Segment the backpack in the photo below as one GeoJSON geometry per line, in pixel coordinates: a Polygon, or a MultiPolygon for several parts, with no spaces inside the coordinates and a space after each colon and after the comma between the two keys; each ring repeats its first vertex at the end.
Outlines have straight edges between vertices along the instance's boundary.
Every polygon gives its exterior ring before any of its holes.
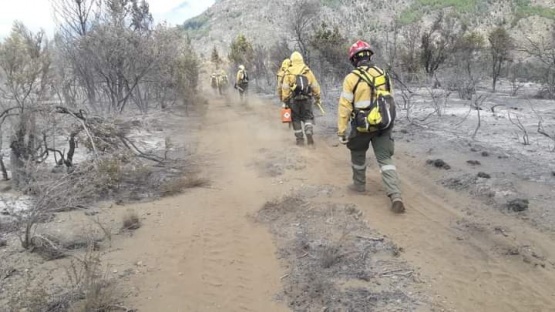
{"type": "Polygon", "coordinates": [[[248,84],[249,80],[248,75],[246,70],[243,70],[242,73],[242,78],[241,78],[239,83],[242,85],[247,84],[248,84]]]}
{"type": "Polygon", "coordinates": [[[353,121],[358,132],[374,132],[388,129],[393,125],[396,115],[396,111],[394,101],[391,92],[391,84],[388,75],[382,70],[373,66],[369,68],[376,71],[379,75],[373,76],[366,70],[362,68],[358,68],[352,72],[360,78],[352,92],[355,93],[359,83],[363,80],[370,88],[370,105],[364,109],[354,109],[353,114],[353,121]],[[385,85],[386,91],[378,88],[385,85]]]}
{"type": "Polygon", "coordinates": [[[305,72],[306,67],[302,69],[302,73],[300,74],[295,75],[295,83],[292,89],[293,91],[293,97],[296,98],[311,97],[312,95],[312,91],[310,83],[306,75],[301,74],[305,72]]]}

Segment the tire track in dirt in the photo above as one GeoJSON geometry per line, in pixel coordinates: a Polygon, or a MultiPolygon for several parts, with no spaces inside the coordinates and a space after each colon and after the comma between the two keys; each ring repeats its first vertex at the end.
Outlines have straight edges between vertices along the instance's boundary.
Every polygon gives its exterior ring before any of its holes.
{"type": "MultiPolygon", "coordinates": [[[[497,236],[490,230],[465,235],[453,227],[455,221],[465,220],[469,216],[454,207],[482,207],[478,203],[462,195],[443,189],[425,177],[425,167],[414,166],[414,159],[400,155],[395,158],[403,181],[404,195],[409,212],[401,216],[392,214],[389,210],[389,202],[380,183],[379,172],[375,165],[368,169],[369,184],[375,187],[366,195],[353,195],[343,190],[343,197],[336,199],[337,202],[352,202],[363,210],[370,226],[389,237],[406,250],[403,257],[420,270],[438,295],[439,300],[458,311],[552,311],[555,304],[555,272],[553,267],[535,267],[519,259],[515,260],[495,251],[497,246],[537,245],[540,250],[555,251],[555,246],[548,236],[544,235],[520,222],[486,209],[477,213],[473,219],[487,227],[491,222],[504,225],[514,230],[516,236],[509,239],[497,236]]],[[[311,164],[306,173],[312,183],[330,184],[343,188],[351,181],[348,150],[328,144],[319,145],[317,150],[306,154],[311,164]],[[324,172],[320,167],[328,167],[324,172]],[[337,163],[338,167],[329,167],[337,163]]],[[[553,259],[553,255],[547,252],[546,257],[553,259]]],[[[369,152],[370,162],[374,156],[369,152]]]]}
{"type": "MultiPolygon", "coordinates": [[[[316,127],[316,150],[305,149],[299,154],[306,159],[307,168],[301,172],[288,172],[284,178],[290,181],[298,180],[315,185],[333,185],[343,190],[331,200],[340,203],[350,202],[356,204],[364,213],[371,227],[388,236],[405,250],[403,257],[419,270],[437,297],[437,302],[449,306],[455,311],[555,311],[555,244],[548,233],[542,233],[521,221],[484,206],[466,194],[460,194],[437,185],[429,176],[424,165],[419,166],[412,157],[405,155],[403,144],[398,144],[395,158],[403,183],[404,195],[408,208],[408,213],[399,217],[389,212],[389,202],[381,185],[379,173],[371,152],[367,155],[372,166],[368,169],[368,194],[363,196],[350,194],[345,189],[351,178],[351,172],[348,150],[327,138],[320,137],[316,127]],[[532,248],[531,256],[508,256],[505,251],[521,247],[532,248]],[[510,229],[511,235],[499,235],[495,229],[500,227],[510,229]],[[536,250],[541,256],[533,255],[536,250]]],[[[261,120],[271,123],[275,116],[268,112],[258,111],[261,120]]]]}
{"type": "Polygon", "coordinates": [[[303,184],[332,186],[340,188],[332,198],[321,199],[330,202],[357,204],[371,228],[387,236],[405,250],[401,256],[418,270],[439,303],[450,307],[454,311],[552,311],[555,304],[555,273],[552,267],[539,268],[499,253],[497,248],[524,245],[536,245],[548,260],[555,258],[555,245],[548,237],[523,223],[486,209],[469,218],[461,208],[478,204],[464,195],[437,186],[426,174],[424,166],[415,165],[414,159],[402,154],[402,144],[397,150],[396,162],[402,178],[408,210],[402,217],[389,212],[389,201],[384,195],[376,165],[370,167],[368,173],[370,192],[364,196],[348,194],[344,189],[351,177],[348,151],[321,137],[316,127],[316,149],[295,149],[308,166],[300,171],[288,170],[278,177],[287,183],[276,185],[273,178],[261,177],[252,163],[259,159],[262,148],[276,154],[288,151],[283,147],[294,143],[293,133],[278,123],[277,110],[268,103],[257,103],[245,111],[243,107],[212,102],[200,136],[200,153],[210,155],[211,160],[204,169],[214,180],[213,189],[196,190],[188,194],[145,205],[154,216],[158,212],[164,214],[160,222],[147,219],[145,225],[123,249],[126,257],[156,264],[156,270],[131,278],[131,284],[139,288],[136,299],[129,304],[141,311],[284,311],[288,309],[272,300],[281,288],[279,279],[285,272],[279,267],[270,235],[265,228],[250,221],[246,216],[257,211],[265,202],[303,184]],[[512,229],[512,237],[500,237],[487,228],[490,221],[512,229]],[[484,231],[459,230],[454,226],[459,220],[484,226],[484,231]]]}
{"type": "Polygon", "coordinates": [[[129,305],[142,311],[288,311],[274,299],[281,287],[279,277],[283,275],[275,256],[275,249],[270,235],[265,227],[255,224],[248,216],[258,210],[265,203],[265,198],[277,196],[279,190],[270,188],[271,179],[263,177],[250,165],[260,149],[275,145],[281,136],[262,136],[254,135],[256,128],[256,117],[252,112],[240,116],[234,103],[227,105],[222,101],[210,102],[199,136],[199,155],[209,159],[201,170],[212,182],[210,188],[193,190],[182,195],[143,205],[136,205],[136,210],[147,209],[151,215],[162,214],[167,222],[156,222],[147,218],[143,226],[123,249],[127,257],[140,259],[147,264],[156,263],[156,269],[141,276],[132,276],[130,283],[138,288],[136,298],[131,299],[129,305]],[[186,225],[183,236],[175,232],[186,225]],[[154,238],[157,244],[140,241],[154,238]],[[148,245],[149,251],[141,251],[148,245]]]}

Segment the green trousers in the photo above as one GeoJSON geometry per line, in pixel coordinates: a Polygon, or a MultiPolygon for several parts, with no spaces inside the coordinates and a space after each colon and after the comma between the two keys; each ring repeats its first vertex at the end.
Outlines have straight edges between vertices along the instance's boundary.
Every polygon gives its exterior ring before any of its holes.
{"type": "Polygon", "coordinates": [[[377,133],[361,133],[354,130],[350,137],[347,146],[351,152],[351,156],[353,176],[353,183],[356,185],[361,185],[365,186],[366,182],[366,154],[371,144],[381,172],[382,180],[388,196],[392,199],[401,198],[401,192],[399,184],[399,180],[395,165],[393,163],[392,157],[394,153],[394,141],[391,135],[391,128],[385,131],[377,133]]]}

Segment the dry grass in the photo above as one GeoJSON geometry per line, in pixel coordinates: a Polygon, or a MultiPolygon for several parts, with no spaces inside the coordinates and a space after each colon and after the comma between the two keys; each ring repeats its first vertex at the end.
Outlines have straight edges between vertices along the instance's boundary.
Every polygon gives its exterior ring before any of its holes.
{"type": "Polygon", "coordinates": [[[124,215],[122,221],[122,229],[125,230],[135,230],[141,227],[141,220],[140,222],[139,215],[132,209],[128,209],[124,215]]]}
{"type": "Polygon", "coordinates": [[[197,175],[190,175],[183,178],[171,180],[161,185],[160,190],[161,195],[165,197],[170,196],[174,196],[182,193],[188,189],[204,187],[209,186],[210,182],[207,178],[201,177],[197,175]]]}
{"type": "Polygon", "coordinates": [[[57,291],[52,292],[52,289],[49,289],[47,280],[42,281],[33,279],[31,275],[27,275],[26,287],[11,297],[8,303],[8,311],[49,312],[56,312],[67,311],[71,312],[112,311],[128,310],[118,305],[119,303],[119,295],[116,288],[104,272],[100,257],[100,253],[90,246],[82,256],[78,257],[73,257],[69,265],[65,267],[65,273],[66,283],[57,291]]]}

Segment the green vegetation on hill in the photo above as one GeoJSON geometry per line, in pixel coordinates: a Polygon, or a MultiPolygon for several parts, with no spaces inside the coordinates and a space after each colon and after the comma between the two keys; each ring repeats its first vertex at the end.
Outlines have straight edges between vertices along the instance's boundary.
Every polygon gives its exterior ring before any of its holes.
{"type": "Polygon", "coordinates": [[[545,7],[536,5],[532,5],[529,0],[514,0],[515,8],[516,19],[524,18],[531,16],[539,16],[550,19],[555,20],[555,9],[545,7]]]}
{"type": "Polygon", "coordinates": [[[189,36],[194,39],[200,38],[208,35],[211,28],[209,22],[211,16],[209,13],[205,12],[184,22],[181,28],[188,33],[189,36]]]}
{"type": "MultiPolygon", "coordinates": [[[[406,25],[420,20],[424,15],[429,14],[435,11],[447,8],[451,8],[458,13],[464,15],[468,14],[476,16],[488,14],[490,11],[489,6],[496,2],[493,0],[416,0],[410,7],[402,11],[399,17],[399,22],[406,25]]],[[[555,20],[555,9],[548,8],[541,6],[531,4],[530,0],[512,0],[507,4],[512,6],[514,14],[515,21],[524,18],[532,16],[539,16],[555,20]]]]}
{"type": "Polygon", "coordinates": [[[185,30],[197,30],[201,28],[206,25],[209,20],[209,16],[206,14],[202,14],[188,20],[183,23],[182,28],[185,30]]]}
{"type": "Polygon", "coordinates": [[[322,4],[325,6],[332,8],[338,8],[342,5],[341,0],[321,0],[322,4]]]}

